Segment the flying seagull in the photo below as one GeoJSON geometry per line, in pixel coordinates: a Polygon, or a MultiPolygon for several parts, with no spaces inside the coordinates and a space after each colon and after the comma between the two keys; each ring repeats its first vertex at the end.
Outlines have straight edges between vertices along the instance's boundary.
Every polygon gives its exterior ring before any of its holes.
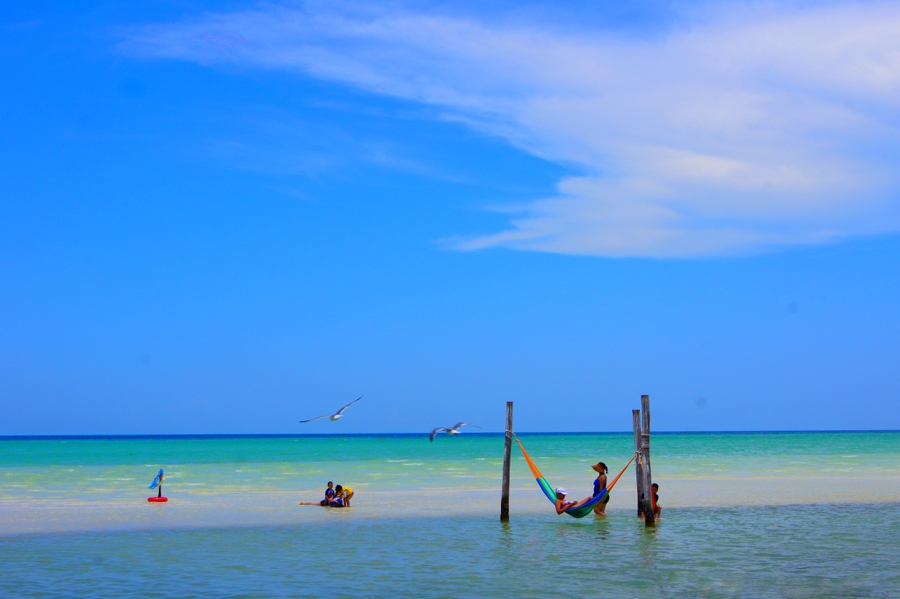
{"type": "Polygon", "coordinates": [[[481,429],[478,426],[464,422],[460,422],[450,428],[446,427],[440,427],[436,428],[431,432],[430,437],[430,441],[434,442],[433,441],[437,434],[441,432],[445,432],[450,435],[456,435],[461,434],[460,428],[465,425],[472,426],[481,429]]]}
{"type": "Polygon", "coordinates": [[[330,419],[332,421],[336,421],[342,417],[344,412],[349,406],[358,401],[363,397],[361,395],[360,397],[340,408],[335,414],[331,415],[325,415],[310,419],[306,420],[298,421],[301,423],[307,423],[316,420],[326,418],[330,419]]]}

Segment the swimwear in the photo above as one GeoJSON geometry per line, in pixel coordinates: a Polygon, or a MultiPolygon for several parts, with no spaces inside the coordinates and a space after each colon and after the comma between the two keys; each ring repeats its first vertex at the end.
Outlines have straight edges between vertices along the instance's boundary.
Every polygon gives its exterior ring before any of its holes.
{"type": "MultiPolygon", "coordinates": [[[[606,487],[600,488],[600,481],[599,477],[594,481],[593,492],[592,497],[595,497],[601,493],[606,487]]],[[[602,503],[608,502],[608,492],[607,495],[607,499],[602,503]]]]}

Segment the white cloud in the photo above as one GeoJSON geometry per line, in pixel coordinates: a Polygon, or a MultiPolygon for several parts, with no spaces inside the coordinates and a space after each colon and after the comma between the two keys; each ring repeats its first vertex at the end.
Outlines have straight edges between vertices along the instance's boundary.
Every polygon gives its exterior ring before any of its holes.
{"type": "Polygon", "coordinates": [[[504,23],[483,19],[397,9],[260,6],[257,10],[209,15],[185,22],[147,26],[127,33],[122,50],[142,57],[166,57],[213,65],[289,70],[377,93],[443,107],[451,117],[503,138],[543,158],[577,167],[584,175],[560,180],[558,194],[522,207],[510,230],[452,242],[459,249],[507,246],[518,249],[612,256],[689,256],[733,254],[900,230],[900,171],[896,159],[900,145],[900,5],[852,3],[800,9],[718,9],[714,15],[685,22],[651,39],[625,38],[606,31],[504,23]]]}

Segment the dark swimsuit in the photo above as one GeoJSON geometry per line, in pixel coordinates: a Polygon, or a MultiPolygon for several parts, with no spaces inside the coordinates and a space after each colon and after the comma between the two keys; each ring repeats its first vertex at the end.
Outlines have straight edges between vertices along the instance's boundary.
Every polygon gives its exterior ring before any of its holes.
{"type": "MultiPolygon", "coordinates": [[[[599,475],[594,483],[593,497],[595,497],[605,490],[603,489],[600,488],[599,475]]],[[[605,504],[609,502],[609,492],[607,491],[606,496],[597,503],[605,504]]]]}

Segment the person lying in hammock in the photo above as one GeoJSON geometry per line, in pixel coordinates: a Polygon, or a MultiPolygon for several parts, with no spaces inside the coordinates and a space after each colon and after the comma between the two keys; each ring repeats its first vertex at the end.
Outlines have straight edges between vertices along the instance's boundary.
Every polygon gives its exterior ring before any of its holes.
{"type": "Polygon", "coordinates": [[[565,489],[560,487],[555,490],[557,498],[555,502],[555,506],[557,515],[564,513],[567,509],[573,506],[575,502],[567,502],[565,498],[567,493],[565,489]]]}
{"type": "Polygon", "coordinates": [[[555,505],[557,515],[561,515],[567,510],[571,508],[580,506],[589,501],[592,497],[589,497],[583,500],[575,502],[570,502],[566,501],[566,489],[560,487],[555,490],[557,498],[555,505]]]}

